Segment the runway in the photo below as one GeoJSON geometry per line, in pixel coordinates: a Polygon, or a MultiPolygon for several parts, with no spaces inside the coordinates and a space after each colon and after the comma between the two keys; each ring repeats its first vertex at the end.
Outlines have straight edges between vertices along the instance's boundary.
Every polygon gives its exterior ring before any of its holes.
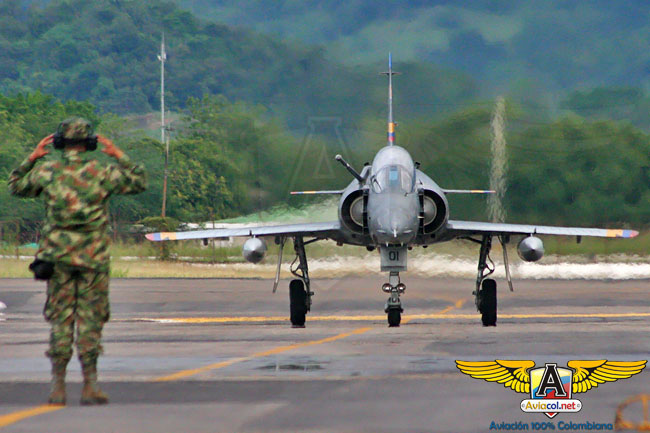
{"type": "MultiPolygon", "coordinates": [[[[252,279],[114,279],[111,284],[111,319],[104,331],[105,354],[100,358],[100,382],[112,401],[104,407],[79,407],[80,375],[77,359],[71,361],[68,377],[68,407],[44,406],[49,388],[49,363],[43,354],[47,347],[48,327],[42,317],[45,285],[30,280],[0,279],[0,300],[8,306],[0,320],[0,432],[221,432],[489,432],[491,424],[521,422],[533,427],[533,423],[551,421],[543,414],[523,413],[519,406],[529,395],[517,393],[500,384],[474,379],[459,372],[454,361],[533,360],[539,368],[550,362],[565,367],[569,360],[637,361],[650,359],[650,280],[558,280],[516,281],[513,293],[499,280],[499,316],[497,328],[483,328],[474,306],[472,279],[428,279],[403,275],[405,285],[403,326],[388,329],[383,311],[386,295],[380,292],[383,276],[313,280],[314,304],[304,329],[291,329],[288,319],[288,281],[283,281],[275,295],[271,293],[272,281],[252,279]]],[[[579,413],[557,415],[551,423],[613,423],[617,405],[627,398],[650,390],[650,373],[645,370],[632,378],[603,384],[588,392],[574,395],[584,405],[579,413]]],[[[640,419],[640,408],[630,407],[629,418],[640,419]]]]}

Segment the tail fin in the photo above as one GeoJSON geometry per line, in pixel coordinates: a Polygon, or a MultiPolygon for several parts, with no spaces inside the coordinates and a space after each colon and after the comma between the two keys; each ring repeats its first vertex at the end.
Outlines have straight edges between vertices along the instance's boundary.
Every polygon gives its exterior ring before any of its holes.
{"type": "Polygon", "coordinates": [[[388,145],[394,145],[395,141],[395,124],[393,118],[393,112],[392,101],[393,97],[392,90],[392,76],[400,73],[392,71],[392,54],[389,52],[388,71],[386,72],[382,72],[383,75],[387,75],[389,80],[388,95],[388,130],[387,135],[388,141],[388,145]]]}

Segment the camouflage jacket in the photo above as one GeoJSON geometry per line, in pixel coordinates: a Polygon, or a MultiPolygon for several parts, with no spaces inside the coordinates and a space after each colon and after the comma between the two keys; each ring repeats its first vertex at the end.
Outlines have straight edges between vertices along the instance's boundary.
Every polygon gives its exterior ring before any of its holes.
{"type": "Polygon", "coordinates": [[[113,194],[133,194],[145,191],[146,181],[144,169],[141,165],[135,164],[125,155],[118,160],[118,164],[101,165],[97,160],[91,159],[84,161],[78,151],[65,150],[61,161],[48,161],[37,165],[27,159],[10,174],[9,187],[12,194],[24,197],[36,197],[44,193],[46,205],[46,220],[42,230],[39,250],[36,255],[38,259],[74,266],[78,266],[104,272],[109,270],[110,248],[108,201],[113,194]]]}

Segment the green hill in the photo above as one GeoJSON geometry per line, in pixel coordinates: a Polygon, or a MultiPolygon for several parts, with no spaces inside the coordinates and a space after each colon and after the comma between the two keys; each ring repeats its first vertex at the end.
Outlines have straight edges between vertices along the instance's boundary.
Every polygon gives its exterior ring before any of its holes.
{"type": "MultiPolygon", "coordinates": [[[[88,2],[81,0],[57,0],[27,7],[19,0],[1,0],[0,6],[0,90],[2,94],[39,90],[63,99],[87,100],[103,110],[120,113],[143,113],[159,108],[159,63],[157,59],[163,29],[167,39],[167,96],[170,107],[181,108],[189,97],[200,97],[205,94],[222,94],[231,99],[263,104],[277,114],[304,125],[306,116],[323,116],[355,117],[378,104],[384,105],[385,82],[375,75],[384,59],[383,53],[376,66],[352,69],[327,60],[324,50],[263,35],[249,30],[203,20],[177,7],[174,2],[154,0],[146,2],[103,0],[88,2]]],[[[445,73],[430,66],[416,66],[420,73],[409,80],[416,86],[431,90],[431,98],[457,103],[476,93],[473,81],[462,74],[445,73]]],[[[433,112],[431,104],[423,104],[425,113],[433,112]]]]}
{"type": "Polygon", "coordinates": [[[188,97],[222,93],[230,99],[264,104],[273,113],[288,119],[292,128],[304,127],[309,116],[337,116],[354,122],[368,115],[376,116],[384,105],[385,84],[375,73],[384,69],[387,51],[393,51],[397,69],[408,72],[396,85],[396,107],[399,119],[452,111],[473,102],[478,95],[490,97],[500,93],[521,104],[539,119],[552,118],[569,110],[594,119],[611,118],[630,121],[646,130],[650,127],[647,118],[650,58],[650,9],[645,1],[614,2],[599,0],[516,2],[478,0],[463,4],[444,0],[403,2],[388,0],[380,4],[366,0],[343,2],[306,0],[302,2],[249,0],[101,1],[61,0],[0,0],[0,94],[37,89],[62,98],[88,100],[104,110],[122,113],[141,113],[158,109],[159,39],[163,29],[168,33],[168,77],[169,107],[182,108],[188,97]]]}

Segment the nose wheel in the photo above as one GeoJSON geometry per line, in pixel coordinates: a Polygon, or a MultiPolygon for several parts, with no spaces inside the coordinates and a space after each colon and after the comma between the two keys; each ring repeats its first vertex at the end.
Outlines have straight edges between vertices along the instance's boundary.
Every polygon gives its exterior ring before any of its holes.
{"type": "Polygon", "coordinates": [[[398,272],[391,272],[389,276],[389,282],[384,284],[382,287],[382,291],[390,294],[390,295],[386,303],[385,310],[389,327],[399,327],[401,322],[401,314],[403,311],[401,304],[400,295],[404,293],[407,287],[402,283],[400,281],[398,272]]]}
{"type": "Polygon", "coordinates": [[[389,326],[390,327],[398,327],[400,326],[401,318],[401,309],[394,308],[387,310],[387,318],[389,326]]]}

